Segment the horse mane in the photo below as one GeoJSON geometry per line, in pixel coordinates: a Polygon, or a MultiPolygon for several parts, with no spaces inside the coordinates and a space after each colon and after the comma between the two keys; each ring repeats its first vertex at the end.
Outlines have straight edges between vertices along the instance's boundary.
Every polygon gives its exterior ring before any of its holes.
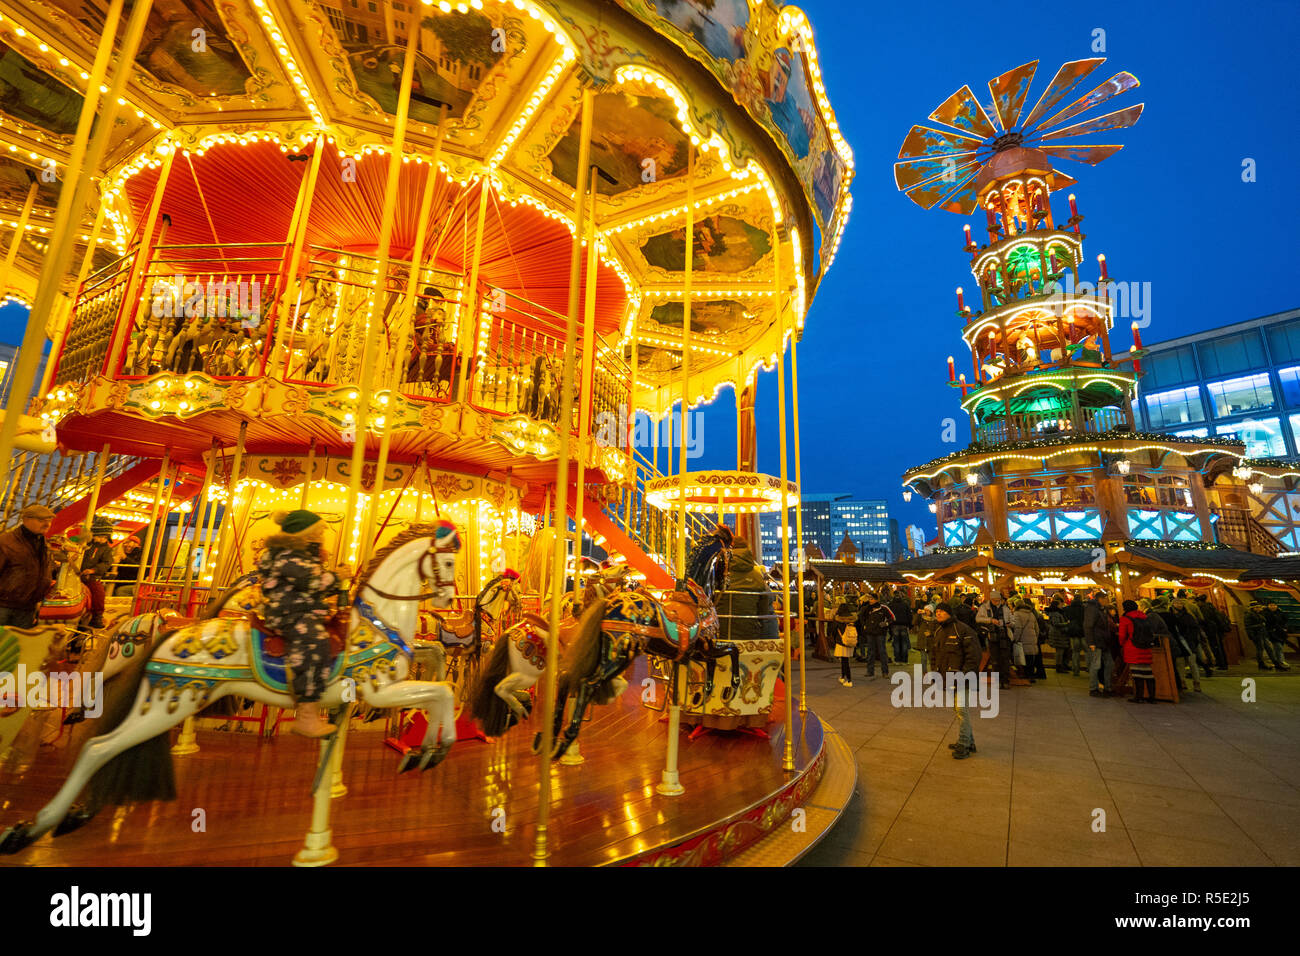
{"type": "Polygon", "coordinates": [[[396,534],[385,546],[374,554],[363,569],[357,574],[357,581],[362,584],[367,583],[371,577],[383,562],[395,551],[411,541],[423,537],[433,537],[437,529],[437,525],[429,523],[410,526],[396,534]]]}
{"type": "Polygon", "coordinates": [[[603,623],[607,603],[605,598],[599,596],[586,610],[580,620],[578,635],[571,645],[562,663],[562,673],[564,677],[585,678],[595,672],[599,664],[601,640],[601,623],[603,623]]]}

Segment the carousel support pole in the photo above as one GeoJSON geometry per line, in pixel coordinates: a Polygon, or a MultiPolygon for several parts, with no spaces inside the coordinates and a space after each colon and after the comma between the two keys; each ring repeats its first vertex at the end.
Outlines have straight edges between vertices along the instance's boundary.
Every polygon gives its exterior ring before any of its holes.
{"type": "MultiPolygon", "coordinates": [[[[686,529],[687,525],[686,474],[688,468],[689,386],[691,334],[691,308],[694,237],[694,147],[688,145],[685,243],[684,252],[685,267],[683,293],[681,425],[681,445],[678,487],[680,525],[677,530],[676,587],[684,592],[686,576],[686,529]]],[[[656,790],[660,795],[675,796],[684,793],[678,770],[678,757],[684,677],[679,666],[674,666],[671,704],[669,708],[666,763],[656,790]]]]}
{"type": "MultiPolygon", "coordinates": [[[[313,807],[311,824],[303,846],[292,859],[293,865],[299,867],[312,867],[328,865],[338,859],[338,851],[332,844],[332,831],[330,825],[331,790],[320,785],[313,796],[313,807]]],[[[320,760],[330,759],[332,766],[336,758],[329,753],[328,740],[321,740],[320,745],[320,760]]],[[[411,31],[416,34],[420,31],[411,31]]]]}
{"type": "MultiPolygon", "coordinates": [[[[469,390],[470,364],[476,360],[478,345],[478,326],[481,321],[478,311],[480,307],[477,286],[481,257],[487,198],[491,180],[487,175],[480,180],[480,189],[473,255],[467,288],[467,296],[471,305],[467,310],[468,314],[462,318],[458,333],[457,350],[461,357],[457,393],[457,403],[464,403],[469,390]]],[[[580,236],[580,228],[575,235],[580,236]]]]}
{"type": "MultiPolygon", "coordinates": [[[[539,805],[533,857],[534,866],[545,866],[549,856],[548,836],[552,790],[551,769],[557,689],[558,651],[557,639],[565,568],[567,499],[570,459],[570,430],[566,427],[558,428],[560,441],[559,458],[557,465],[554,510],[556,529],[552,552],[552,579],[555,583],[548,618],[546,669],[544,673],[543,708],[539,761],[539,805]]],[[[582,221],[587,189],[594,96],[593,87],[583,84],[579,145],[574,198],[574,235],[570,262],[565,346],[561,386],[560,409],[572,408],[574,388],[574,355],[576,350],[582,256],[582,221]]]]}
{"type": "Polygon", "coordinates": [[[4,487],[11,465],[11,455],[21,412],[36,380],[36,368],[42,352],[45,321],[52,311],[73,252],[73,242],[91,175],[98,169],[122,92],[142,36],[151,4],[150,0],[140,0],[135,4],[119,49],[118,63],[122,65],[114,74],[93,139],[90,131],[101,101],[99,91],[109,66],[124,0],[113,0],[107,11],[87,83],[66,169],[76,178],[74,187],[61,189],[50,234],[50,247],[44,261],[23,337],[10,378],[7,413],[0,424],[0,487],[4,487]]]}
{"type": "Polygon", "coordinates": [[[585,472],[588,453],[589,422],[592,411],[592,393],[594,389],[594,333],[596,282],[596,251],[597,232],[595,222],[597,193],[596,184],[596,166],[589,169],[590,203],[587,224],[587,244],[584,313],[582,341],[582,361],[580,377],[580,408],[579,413],[574,548],[575,555],[574,584],[575,600],[581,601],[581,581],[578,565],[582,552],[585,502],[585,472]]]}
{"type": "Polygon", "coordinates": [[[146,529],[146,536],[141,555],[141,561],[137,573],[135,594],[137,607],[142,586],[151,561],[150,560],[155,539],[155,534],[159,511],[162,501],[167,474],[170,466],[170,447],[165,450],[158,477],[158,482],[153,502],[151,507],[150,522],[146,529]]]}
{"type": "Polygon", "coordinates": [[[180,612],[187,615],[193,585],[193,558],[199,535],[203,523],[200,519],[204,514],[203,509],[209,495],[215,471],[216,453],[216,439],[212,440],[205,477],[202,487],[198,493],[194,526],[186,555],[182,589],[180,599],[180,612]]]}
{"type": "Polygon", "coordinates": [[[633,526],[634,500],[635,496],[637,467],[635,455],[635,431],[637,411],[635,397],[639,359],[639,351],[637,337],[637,315],[632,318],[631,340],[631,355],[628,418],[627,451],[630,479],[628,483],[624,519],[625,528],[631,537],[635,537],[633,526]]]}
{"type": "Polygon", "coordinates": [[[309,493],[315,466],[316,444],[314,436],[310,441],[306,469],[306,473],[303,484],[300,502],[300,509],[304,510],[308,509],[309,493]]]}
{"type": "Polygon", "coordinates": [[[225,585],[232,562],[231,550],[234,546],[234,529],[237,519],[234,508],[244,455],[247,429],[247,421],[241,421],[234,455],[232,460],[229,485],[227,489],[227,506],[222,517],[220,539],[218,545],[219,564],[211,583],[214,589],[225,585]]]}
{"type": "MultiPolygon", "coordinates": [[[[782,328],[782,339],[778,344],[777,356],[780,451],[781,508],[783,589],[782,614],[784,633],[785,721],[785,738],[783,758],[783,770],[795,771],[793,741],[793,721],[794,703],[792,689],[792,639],[790,617],[790,567],[788,541],[789,537],[789,510],[787,498],[787,422],[784,365],[784,334],[785,316],[779,300],[780,294],[778,281],[778,319],[782,328]]],[[[779,237],[774,237],[774,257],[779,273],[779,237]]]]}
{"type": "MultiPolygon", "coordinates": [[[[204,544],[203,559],[203,566],[199,573],[199,580],[202,584],[203,574],[210,568],[213,574],[209,579],[209,587],[214,583],[216,566],[212,556],[213,548],[213,541],[216,531],[216,517],[218,510],[218,502],[212,497],[211,488],[206,503],[208,509],[205,520],[203,540],[204,544]]],[[[215,464],[218,457],[218,447],[214,438],[211,453],[215,464]]],[[[214,466],[214,482],[216,476],[214,466]]]]}
{"type": "Polygon", "coordinates": [[[0,295],[4,292],[7,286],[17,252],[28,225],[32,208],[39,188],[39,179],[31,170],[27,170],[27,175],[29,179],[29,186],[15,230],[8,247],[3,264],[0,268],[0,295]]]}
{"type": "Polygon", "coordinates": [[[84,525],[86,529],[92,528],[99,501],[100,494],[103,482],[110,449],[110,444],[106,442],[97,458],[96,468],[94,480],[90,494],[84,525]]]}
{"type": "Polygon", "coordinates": [[[803,568],[806,560],[802,530],[802,495],[799,396],[797,368],[797,335],[791,338],[792,389],[795,468],[795,482],[798,490],[799,502],[796,508],[796,543],[798,558],[798,628],[801,642],[799,662],[800,678],[800,696],[799,711],[801,715],[807,713],[805,659],[807,655],[807,642],[804,626],[806,621],[803,579],[803,568]]]}
{"type": "Polygon", "coordinates": [[[179,465],[173,463],[170,473],[167,477],[165,492],[159,519],[161,524],[154,543],[153,553],[150,557],[149,575],[151,579],[156,578],[161,567],[167,542],[172,502],[179,472],[179,465]]]}

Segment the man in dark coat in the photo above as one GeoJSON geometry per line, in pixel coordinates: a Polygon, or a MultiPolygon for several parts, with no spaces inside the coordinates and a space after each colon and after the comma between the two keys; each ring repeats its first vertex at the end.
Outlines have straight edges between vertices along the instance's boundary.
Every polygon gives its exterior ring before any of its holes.
{"type": "Polygon", "coordinates": [[[911,647],[909,631],[912,624],[912,609],[905,593],[900,588],[889,603],[888,607],[894,617],[894,621],[890,627],[890,635],[892,640],[895,663],[906,664],[911,647]]]}
{"type": "Polygon", "coordinates": [[[33,504],[23,509],[19,526],[0,535],[0,626],[6,625],[27,628],[35,627],[39,605],[53,586],[54,562],[45,538],[55,514],[44,506],[33,504]]]}
{"type": "Polygon", "coordinates": [[[1084,638],[1089,650],[1090,696],[1111,696],[1115,670],[1115,649],[1112,645],[1108,611],[1104,603],[1106,598],[1105,591],[1092,592],[1084,605],[1084,617],[1083,622],[1084,638]]]}
{"type": "Polygon", "coordinates": [[[889,608],[880,602],[876,594],[868,591],[865,601],[858,613],[858,628],[860,643],[867,643],[867,657],[868,677],[875,677],[875,661],[878,656],[881,664],[883,676],[888,677],[889,673],[886,646],[886,637],[894,620],[893,615],[889,608]]]}
{"type": "Polygon", "coordinates": [[[956,714],[960,722],[957,743],[949,745],[955,759],[964,759],[976,752],[967,697],[967,682],[977,681],[981,650],[974,629],[953,618],[948,607],[940,603],[935,612],[936,623],[929,649],[934,671],[944,675],[957,675],[959,679],[953,681],[956,714]]]}
{"type": "Polygon", "coordinates": [[[106,601],[106,595],[103,580],[111,575],[114,563],[111,541],[112,526],[106,521],[98,518],[93,521],[91,542],[82,557],[80,578],[90,595],[91,620],[89,625],[92,629],[104,627],[103,617],[106,601]]]}
{"type": "Polygon", "coordinates": [[[1231,629],[1231,622],[1217,606],[1209,602],[1207,594],[1201,593],[1196,596],[1197,605],[1201,612],[1203,628],[1210,643],[1217,667],[1226,671],[1228,664],[1224,642],[1231,629]]]}

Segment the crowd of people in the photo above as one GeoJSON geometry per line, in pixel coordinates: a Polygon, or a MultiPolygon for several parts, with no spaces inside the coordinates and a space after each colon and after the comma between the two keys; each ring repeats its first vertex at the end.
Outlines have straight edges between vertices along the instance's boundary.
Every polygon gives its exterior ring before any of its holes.
{"type": "MultiPolygon", "coordinates": [[[[1203,593],[1194,596],[1185,589],[1163,593],[1152,599],[1118,601],[1105,590],[1061,591],[1037,600],[1027,595],[994,589],[985,597],[979,592],[957,592],[949,598],[934,590],[910,597],[906,590],[886,588],[857,595],[851,589],[839,600],[829,631],[841,669],[840,684],[853,687],[852,663],[866,663],[866,677],[889,676],[889,667],[908,665],[915,650],[925,671],[970,673],[981,668],[997,675],[1001,688],[1010,688],[1013,675],[1028,684],[1047,679],[1045,661],[1050,655],[1057,673],[1086,676],[1091,697],[1122,697],[1136,703],[1155,703],[1153,650],[1167,638],[1173,662],[1174,678],[1180,691],[1203,692],[1202,680],[1228,668],[1225,641],[1233,626],[1228,616],[1203,593]]],[[[1291,670],[1285,656],[1289,636],[1286,616],[1276,603],[1253,602],[1247,607],[1243,624],[1261,671],[1291,670]]],[[[954,754],[962,758],[975,750],[966,718],[954,754]]]]}

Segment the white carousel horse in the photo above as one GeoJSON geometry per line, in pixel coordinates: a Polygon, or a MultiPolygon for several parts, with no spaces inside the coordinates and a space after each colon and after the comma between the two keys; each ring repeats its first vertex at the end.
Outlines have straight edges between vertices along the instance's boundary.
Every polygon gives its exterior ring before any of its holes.
{"type": "MultiPolygon", "coordinates": [[[[101,735],[86,741],[63,786],[30,823],[22,822],[0,834],[0,853],[16,853],[53,828],[57,836],[85,825],[103,801],[166,799],[175,796],[167,732],[221,697],[236,695],[281,708],[293,708],[283,661],[263,654],[264,633],[253,620],[217,617],[187,625],[167,635],[151,657],[138,656],[131,680],[120,680],[114,694],[106,693],[101,735]],[[72,805],[75,798],[94,777],[94,807],[89,810],[72,805]]],[[[334,659],[321,706],[333,709],[352,699],[375,708],[421,708],[429,713],[429,728],[421,744],[405,753],[398,770],[427,769],[442,761],[455,743],[454,698],[450,684],[407,680],[418,613],[422,581],[432,581],[434,606],[449,607],[455,591],[455,560],[462,543],[453,524],[443,521],[405,529],[377,554],[361,577],[350,618],[347,651],[334,659]]]]}

